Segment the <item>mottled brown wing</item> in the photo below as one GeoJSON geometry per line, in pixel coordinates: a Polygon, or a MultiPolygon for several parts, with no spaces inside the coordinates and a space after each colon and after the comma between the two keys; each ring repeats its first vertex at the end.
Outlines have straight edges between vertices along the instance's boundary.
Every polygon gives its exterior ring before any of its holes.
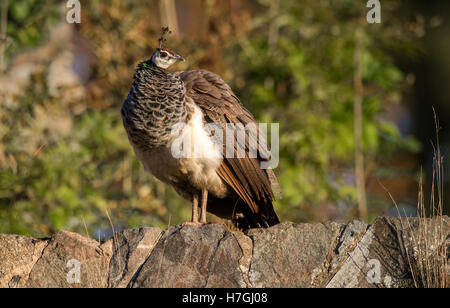
{"type": "MultiPolygon", "coordinates": [[[[259,150],[269,149],[265,146],[265,138],[258,138],[259,130],[254,130],[249,132],[249,136],[244,143],[235,142],[234,149],[234,158],[228,158],[225,156],[217,171],[219,175],[228,185],[232,187],[239,196],[249,207],[253,213],[259,213],[265,216],[271,216],[276,215],[273,210],[272,203],[274,197],[272,186],[279,191],[278,183],[272,169],[260,169],[260,162],[271,156],[268,150],[255,158],[250,158],[249,153],[250,147],[257,145],[259,150]],[[238,149],[244,149],[245,158],[236,158],[238,149]],[[258,147],[258,142],[264,142],[262,147],[258,147]]],[[[203,70],[190,71],[180,72],[179,75],[186,87],[186,95],[190,97],[203,111],[205,121],[209,123],[217,123],[225,130],[227,123],[246,125],[253,122],[256,126],[256,121],[250,112],[244,108],[229,86],[217,75],[211,72],[203,70]]],[[[224,141],[224,154],[225,152],[226,141],[224,141]]]]}

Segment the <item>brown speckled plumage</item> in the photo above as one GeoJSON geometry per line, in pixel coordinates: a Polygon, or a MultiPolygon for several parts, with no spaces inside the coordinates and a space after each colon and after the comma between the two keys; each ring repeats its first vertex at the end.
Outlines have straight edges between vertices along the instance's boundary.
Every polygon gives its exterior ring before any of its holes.
{"type": "MultiPolygon", "coordinates": [[[[200,172],[191,171],[189,160],[179,161],[167,157],[171,139],[171,130],[173,125],[179,123],[194,123],[196,112],[201,112],[201,122],[219,124],[223,129],[230,123],[247,125],[256,121],[250,112],[244,108],[229,86],[216,74],[203,70],[169,73],[149,60],[140,64],[134,77],[134,82],[122,108],[122,118],[131,143],[138,157],[155,176],[174,187],[181,196],[193,202],[193,208],[201,194],[206,191],[209,195],[204,205],[208,211],[220,217],[230,219],[241,229],[271,226],[279,222],[272,205],[274,197],[272,186],[279,187],[272,169],[260,169],[260,163],[263,157],[249,158],[249,144],[248,140],[243,144],[235,143],[235,154],[240,146],[245,149],[246,158],[229,158],[223,157],[218,161],[193,161],[193,170],[200,168],[200,172]],[[198,174],[206,173],[205,179],[198,179],[198,174]]],[[[257,140],[257,133],[250,133],[250,138],[257,140]]],[[[197,142],[205,142],[200,137],[197,142]]],[[[225,154],[225,142],[222,146],[225,154]]]]}
{"type": "Polygon", "coordinates": [[[153,147],[164,145],[169,139],[173,125],[181,122],[185,122],[187,114],[184,98],[185,94],[185,89],[181,80],[177,75],[168,73],[147,61],[140,64],[134,76],[134,81],[130,90],[128,96],[123,104],[121,111],[124,124],[130,139],[143,150],[153,147]]]}

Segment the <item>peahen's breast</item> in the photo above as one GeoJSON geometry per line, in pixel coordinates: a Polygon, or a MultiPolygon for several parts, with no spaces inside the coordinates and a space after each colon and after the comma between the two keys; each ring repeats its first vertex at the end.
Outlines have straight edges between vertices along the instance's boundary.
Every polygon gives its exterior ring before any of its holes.
{"type": "Polygon", "coordinates": [[[222,198],[226,196],[228,191],[227,186],[218,175],[216,171],[222,160],[221,151],[221,145],[215,143],[211,137],[209,132],[204,126],[202,113],[197,106],[186,124],[180,126],[176,134],[172,135],[170,141],[164,146],[157,147],[147,151],[141,149],[132,142],[137,157],[143,164],[146,170],[150,172],[161,181],[175,186],[180,185],[189,185],[192,190],[200,190],[205,188],[216,197],[222,198]]]}
{"type": "Polygon", "coordinates": [[[133,84],[125,101],[122,106],[121,113],[124,125],[130,141],[143,150],[159,147],[167,144],[173,129],[178,123],[184,123],[186,120],[185,93],[183,83],[175,76],[164,76],[156,75],[146,71],[137,73],[133,84]]]}

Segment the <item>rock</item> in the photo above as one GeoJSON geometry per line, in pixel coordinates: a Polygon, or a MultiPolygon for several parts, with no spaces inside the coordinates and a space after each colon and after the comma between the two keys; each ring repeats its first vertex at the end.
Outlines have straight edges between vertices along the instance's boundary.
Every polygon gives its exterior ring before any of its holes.
{"type": "Polygon", "coordinates": [[[43,250],[48,243],[48,240],[37,240],[30,237],[15,235],[0,234],[0,288],[7,288],[24,287],[28,279],[30,273],[35,264],[41,256],[43,250]]]}
{"type": "Polygon", "coordinates": [[[58,231],[51,239],[43,251],[42,255],[33,267],[30,273],[25,287],[36,287],[40,288],[49,287],[66,287],[70,288],[79,287],[106,287],[107,283],[109,263],[112,253],[108,245],[102,246],[96,241],[68,231],[58,231]]]}
{"type": "Polygon", "coordinates": [[[240,232],[233,232],[233,234],[237,241],[240,247],[242,252],[242,256],[240,260],[239,261],[239,267],[242,273],[244,281],[246,285],[246,287],[252,287],[248,277],[251,263],[251,260],[253,252],[253,244],[252,239],[240,232]]]}
{"type": "Polygon", "coordinates": [[[435,273],[434,268],[419,271],[420,260],[426,259],[443,273],[449,273],[447,257],[441,253],[449,243],[450,221],[447,216],[441,219],[397,218],[380,217],[371,226],[355,220],[345,225],[332,222],[308,224],[282,223],[267,229],[252,229],[245,233],[227,230],[223,225],[210,224],[199,227],[191,226],[175,226],[163,231],[158,228],[141,228],[115,233],[113,238],[101,245],[96,241],[71,232],[59,231],[47,240],[15,235],[0,235],[0,287],[109,287],[113,288],[172,287],[186,288],[203,287],[221,288],[270,287],[384,287],[391,288],[441,285],[447,281],[426,280],[435,273]]]}
{"type": "Polygon", "coordinates": [[[244,256],[237,239],[232,233],[228,232],[219,243],[217,250],[210,261],[208,274],[205,287],[214,288],[242,288],[248,286],[244,278],[245,273],[242,272],[241,267],[241,261],[244,256]]]}
{"type": "Polygon", "coordinates": [[[327,287],[389,287],[412,286],[410,277],[408,277],[408,268],[402,255],[400,246],[394,230],[392,230],[386,218],[382,218],[376,220],[369,230],[368,230],[350,253],[338,271],[327,285],[327,287]]]}
{"type": "Polygon", "coordinates": [[[349,252],[352,252],[362,237],[366,232],[368,225],[356,220],[355,220],[346,225],[342,225],[338,236],[332,244],[321,268],[316,268],[313,274],[311,284],[315,287],[325,287],[330,280],[334,277],[343,264],[349,257],[349,252]]]}
{"type": "Polygon", "coordinates": [[[445,244],[446,239],[450,233],[449,218],[440,219],[404,218],[393,218],[379,217],[370,227],[358,243],[355,248],[349,251],[348,257],[338,271],[327,285],[327,287],[374,287],[394,288],[420,286],[420,281],[415,281],[411,269],[415,267],[416,259],[414,259],[415,251],[421,251],[420,255],[428,254],[427,258],[432,262],[436,262],[436,252],[438,247],[445,244]],[[429,244],[429,247],[421,246],[420,242],[429,244]],[[437,230],[442,227],[442,235],[437,230]],[[422,222],[426,222],[427,226],[423,227],[422,222]]]}
{"type": "Polygon", "coordinates": [[[339,235],[341,226],[336,223],[304,224],[282,223],[268,229],[258,229],[250,230],[248,233],[253,242],[253,253],[249,275],[250,284],[254,287],[310,287],[313,275],[316,269],[321,266],[334,241],[339,235]]]}
{"type": "Polygon", "coordinates": [[[239,266],[239,262],[243,254],[236,239],[221,225],[206,225],[201,227],[190,226],[169,228],[164,234],[151,255],[144,264],[135,278],[129,286],[134,287],[173,287],[182,288],[205,287],[241,287],[245,285],[239,266]]]}
{"type": "Polygon", "coordinates": [[[110,267],[108,287],[119,287],[123,288],[127,286],[135,274],[146,260],[159,240],[162,231],[158,228],[139,228],[141,229],[130,230],[126,230],[120,233],[116,233],[116,236],[109,240],[113,248],[113,256],[110,262],[110,267]]]}

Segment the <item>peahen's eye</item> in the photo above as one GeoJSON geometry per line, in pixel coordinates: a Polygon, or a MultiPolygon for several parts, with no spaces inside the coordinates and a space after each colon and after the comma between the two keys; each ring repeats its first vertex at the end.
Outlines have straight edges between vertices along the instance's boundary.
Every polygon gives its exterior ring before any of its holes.
{"type": "Polygon", "coordinates": [[[160,55],[161,58],[165,58],[169,55],[165,52],[161,52],[160,55]]]}

